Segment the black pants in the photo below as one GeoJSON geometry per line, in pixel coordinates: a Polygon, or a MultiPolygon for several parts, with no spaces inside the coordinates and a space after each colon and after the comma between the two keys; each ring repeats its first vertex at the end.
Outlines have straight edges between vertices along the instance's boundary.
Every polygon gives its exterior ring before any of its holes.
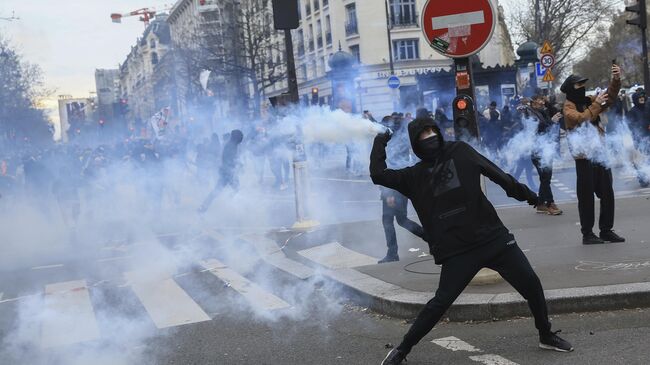
{"type": "Polygon", "coordinates": [[[549,204],[554,202],[554,199],[551,187],[551,181],[553,172],[552,163],[548,166],[542,166],[541,159],[537,156],[533,155],[531,160],[537,171],[539,176],[540,182],[538,194],[539,200],[539,204],[549,204]]]}
{"type": "Polygon", "coordinates": [[[526,299],[535,319],[535,326],[540,333],[549,333],[551,326],[548,317],[545,297],[540,281],[526,257],[515,242],[507,246],[500,244],[489,244],[463,254],[451,258],[443,263],[438,288],[433,299],[429,301],[418,315],[413,324],[398,347],[400,351],[407,353],[431,330],[480,269],[484,267],[490,268],[496,271],[526,299]]]}
{"type": "Polygon", "coordinates": [[[586,159],[575,159],[576,167],[578,204],[581,229],[583,235],[591,233],[595,222],[595,210],[594,193],[601,200],[600,208],[599,227],[601,232],[609,231],[613,228],[615,204],[614,193],[612,185],[613,181],[611,169],[605,167],[599,164],[586,159]]]}
{"type": "Polygon", "coordinates": [[[384,198],[383,201],[382,221],[388,249],[387,256],[396,257],[398,256],[398,248],[394,223],[394,218],[398,224],[420,238],[422,238],[424,233],[422,227],[413,221],[407,218],[407,209],[408,199],[395,191],[395,207],[390,207],[384,198]]]}

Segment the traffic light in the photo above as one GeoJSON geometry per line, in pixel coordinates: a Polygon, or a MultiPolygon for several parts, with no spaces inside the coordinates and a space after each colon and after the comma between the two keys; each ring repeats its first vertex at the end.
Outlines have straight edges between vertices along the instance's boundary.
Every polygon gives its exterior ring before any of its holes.
{"type": "Polygon", "coordinates": [[[628,6],[625,9],[626,12],[636,13],[638,17],[633,19],[627,20],[626,23],[630,25],[635,25],[644,30],[647,28],[647,19],[646,4],[646,0],[639,0],[636,4],[628,6]]]}
{"type": "Polygon", "coordinates": [[[453,101],[453,106],[454,128],[456,139],[459,140],[478,135],[476,115],[476,112],[473,100],[469,95],[459,94],[453,101]]]}
{"type": "Polygon", "coordinates": [[[311,104],[314,105],[319,105],[319,89],[315,87],[316,88],[312,88],[311,93],[311,104]]]}
{"type": "Polygon", "coordinates": [[[274,21],[274,26],[276,30],[291,29],[297,29],[299,26],[299,21],[300,19],[298,3],[296,0],[272,0],[273,13],[274,21]]]}

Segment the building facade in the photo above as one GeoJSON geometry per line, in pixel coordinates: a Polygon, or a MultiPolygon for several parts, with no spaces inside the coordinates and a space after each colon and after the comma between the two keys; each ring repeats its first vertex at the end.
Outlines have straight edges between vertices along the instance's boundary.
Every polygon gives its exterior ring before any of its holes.
{"type": "MultiPolygon", "coordinates": [[[[239,39],[236,26],[236,7],[238,2],[234,0],[178,0],[174,5],[167,20],[170,28],[176,76],[177,107],[181,117],[191,120],[197,118],[214,123],[215,119],[238,113],[248,108],[247,97],[245,93],[243,77],[235,72],[219,72],[219,59],[225,54],[237,54],[239,39]]],[[[233,61],[237,62],[237,56],[232,56],[233,61]]]]}
{"type": "MultiPolygon", "coordinates": [[[[156,78],[170,72],[159,67],[162,59],[170,49],[171,41],[169,27],[166,21],[168,15],[160,14],[148,25],[143,34],[132,48],[126,59],[119,67],[119,98],[128,105],[125,118],[131,123],[140,123],[148,121],[158,110],[156,102],[156,78]]],[[[157,85],[157,87],[171,87],[171,85],[157,85]]]]}
{"type": "MultiPolygon", "coordinates": [[[[340,49],[355,56],[359,65],[356,81],[356,111],[369,110],[380,116],[395,110],[412,110],[420,104],[415,75],[423,73],[449,69],[453,61],[433,51],[424,37],[420,27],[420,12],[427,0],[382,0],[378,1],[344,0],[299,0],[301,17],[299,29],[292,30],[300,95],[303,100],[311,101],[317,88],[317,98],[321,104],[330,104],[332,93],[331,81],[328,77],[330,57],[340,49]],[[401,81],[400,89],[390,89],[386,83],[393,72],[401,81]]],[[[498,22],[491,41],[478,55],[485,66],[509,65],[514,63],[515,56],[503,15],[503,9],[498,7],[498,22]]],[[[287,91],[285,82],[276,85],[268,94],[273,96],[287,91]]]]}
{"type": "Polygon", "coordinates": [[[99,118],[107,122],[113,122],[116,106],[119,101],[120,91],[120,77],[118,69],[96,69],[95,72],[96,92],[97,98],[97,111],[99,118]]]}

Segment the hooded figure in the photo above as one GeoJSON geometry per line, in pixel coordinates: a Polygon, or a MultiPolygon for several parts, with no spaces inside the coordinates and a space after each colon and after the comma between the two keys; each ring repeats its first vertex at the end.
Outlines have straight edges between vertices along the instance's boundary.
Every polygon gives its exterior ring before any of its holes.
{"type": "Polygon", "coordinates": [[[632,96],[632,100],[634,105],[631,109],[628,114],[628,121],[630,128],[635,134],[637,139],[650,137],[650,121],[646,114],[645,107],[646,96],[644,91],[637,91],[632,96]]]}
{"type": "Polygon", "coordinates": [[[586,78],[576,75],[569,76],[561,86],[561,91],[566,94],[566,100],[563,107],[563,113],[566,127],[568,134],[567,139],[576,164],[577,192],[580,222],[583,239],[582,243],[586,245],[599,244],[610,242],[625,242],[624,238],[613,232],[615,205],[612,171],[597,160],[592,160],[595,156],[588,156],[578,151],[584,150],[584,144],[590,145],[594,142],[605,147],[604,134],[605,130],[600,121],[600,114],[604,112],[614,104],[621,86],[620,75],[620,68],[616,65],[612,65],[612,78],[608,90],[596,96],[586,97],[585,92],[586,78]],[[587,123],[593,125],[598,131],[600,137],[598,141],[585,141],[581,138],[575,138],[578,128],[587,123]],[[595,222],[595,212],[594,193],[601,201],[599,223],[600,235],[596,236],[593,230],[595,222]]]}
{"type": "Polygon", "coordinates": [[[540,347],[562,351],[572,351],[571,345],[551,332],[543,290],[540,281],[512,235],[500,220],[494,208],[481,190],[480,175],[485,175],[504,189],[509,196],[532,205],[537,204],[537,195],[464,142],[446,142],[432,118],[418,118],[409,124],[408,129],[412,150],[422,160],[413,166],[400,169],[388,169],[386,163],[386,146],[391,137],[388,133],[380,134],[375,138],[370,159],[370,173],[373,183],[396,190],[411,200],[424,230],[424,234],[436,264],[442,264],[439,286],[434,298],[427,303],[398,347],[390,351],[383,364],[400,364],[413,347],[429,332],[481,268],[489,267],[499,272],[527,300],[535,318],[535,325],[540,333],[540,347]]]}
{"type": "Polygon", "coordinates": [[[206,198],[199,208],[199,212],[203,213],[207,210],[216,196],[224,187],[229,186],[237,191],[238,185],[237,171],[239,164],[239,159],[238,148],[243,139],[243,134],[240,130],[236,129],[229,134],[229,140],[224,146],[222,154],[222,163],[219,172],[219,178],[215,186],[206,198]]]}

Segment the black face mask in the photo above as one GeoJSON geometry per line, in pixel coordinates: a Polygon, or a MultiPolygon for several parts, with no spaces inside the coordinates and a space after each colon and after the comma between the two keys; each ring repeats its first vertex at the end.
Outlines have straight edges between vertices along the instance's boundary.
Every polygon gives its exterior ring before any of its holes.
{"type": "Polygon", "coordinates": [[[586,90],[585,86],[577,89],[571,88],[567,93],[567,99],[575,104],[580,107],[590,102],[590,99],[586,97],[586,90]]]}
{"type": "Polygon", "coordinates": [[[441,147],[441,141],[438,135],[435,135],[419,141],[418,144],[421,156],[423,160],[428,161],[433,161],[437,156],[441,147]]]}

